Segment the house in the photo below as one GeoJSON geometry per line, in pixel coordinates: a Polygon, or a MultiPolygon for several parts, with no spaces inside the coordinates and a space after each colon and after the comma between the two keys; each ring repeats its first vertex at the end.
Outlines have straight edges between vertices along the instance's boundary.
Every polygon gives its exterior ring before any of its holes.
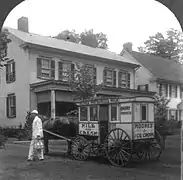
{"type": "Polygon", "coordinates": [[[160,95],[164,95],[167,99],[171,99],[168,105],[169,108],[168,113],[168,119],[173,118],[178,120],[182,120],[183,118],[183,112],[180,111],[178,107],[182,100],[183,88],[183,65],[180,64],[173,60],[165,59],[161,57],[156,56],[138,52],[132,50],[132,43],[125,43],[123,47],[124,47],[120,55],[125,58],[131,59],[135,63],[140,63],[141,66],[137,71],[135,75],[136,83],[136,87],[134,88],[139,89],[144,88],[144,89],[156,92],[160,95]]]}
{"type": "Polygon", "coordinates": [[[61,116],[77,107],[74,102],[74,92],[70,89],[68,81],[68,73],[75,69],[78,62],[89,66],[95,69],[97,85],[104,81],[105,87],[97,95],[110,96],[133,96],[137,95],[150,96],[154,94],[153,92],[141,91],[135,89],[135,71],[139,68],[139,64],[135,63],[129,58],[125,58],[109,51],[97,48],[93,48],[86,46],[52,38],[31,33],[28,30],[28,20],[25,16],[18,20],[18,29],[7,28],[9,32],[9,38],[13,41],[8,46],[8,60],[6,67],[1,70],[0,93],[0,126],[9,125],[17,125],[25,121],[26,112],[34,109],[38,109],[39,113],[53,118],[56,116],[61,116]]]}

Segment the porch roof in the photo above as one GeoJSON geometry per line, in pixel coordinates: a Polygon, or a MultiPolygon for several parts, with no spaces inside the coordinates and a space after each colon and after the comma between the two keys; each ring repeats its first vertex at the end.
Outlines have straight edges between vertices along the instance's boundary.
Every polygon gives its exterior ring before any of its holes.
{"type": "MultiPolygon", "coordinates": [[[[56,80],[47,80],[45,81],[38,82],[36,83],[30,84],[30,88],[35,92],[47,91],[50,90],[55,89],[53,90],[68,91],[73,92],[73,90],[72,90],[67,82],[64,82],[56,80]]],[[[155,92],[145,91],[140,91],[136,89],[126,89],[110,87],[103,87],[103,89],[99,92],[97,94],[105,95],[109,95],[120,96],[124,94],[125,95],[139,95],[152,96],[156,93],[155,92]]]]}

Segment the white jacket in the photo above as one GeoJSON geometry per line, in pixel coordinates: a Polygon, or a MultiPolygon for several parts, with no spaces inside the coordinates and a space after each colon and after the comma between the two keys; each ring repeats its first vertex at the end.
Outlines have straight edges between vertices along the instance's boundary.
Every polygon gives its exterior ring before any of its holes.
{"type": "Polygon", "coordinates": [[[37,136],[40,136],[42,139],[43,135],[43,130],[42,123],[41,119],[37,116],[36,116],[33,121],[32,126],[32,136],[33,140],[35,138],[37,138],[37,136]]]}

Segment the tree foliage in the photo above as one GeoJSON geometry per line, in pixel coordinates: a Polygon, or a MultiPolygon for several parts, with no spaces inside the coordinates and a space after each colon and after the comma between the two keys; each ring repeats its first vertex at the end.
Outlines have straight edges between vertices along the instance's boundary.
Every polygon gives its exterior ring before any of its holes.
{"type": "Polygon", "coordinates": [[[56,36],[53,38],[59,39],[70,42],[81,44],[95,48],[108,49],[107,40],[108,42],[107,36],[103,33],[102,32],[98,33],[95,34],[93,30],[94,29],[89,29],[91,30],[86,30],[83,32],[79,34],[74,30],[70,31],[69,30],[65,30],[60,33],[56,36]]]}
{"type": "Polygon", "coordinates": [[[77,64],[76,66],[77,66],[76,70],[74,72],[74,78],[71,78],[70,81],[70,86],[72,89],[72,90],[76,91],[76,99],[84,100],[89,99],[95,98],[98,92],[102,89],[103,85],[102,83],[100,84],[98,84],[96,83],[95,72],[94,68],[86,65],[77,64]]]}
{"type": "Polygon", "coordinates": [[[159,32],[152,36],[150,36],[148,40],[144,42],[144,44],[145,46],[138,47],[138,49],[140,52],[147,53],[165,58],[172,59],[176,59],[179,61],[181,61],[183,57],[183,33],[179,31],[174,29],[171,29],[166,32],[166,36],[159,32]]]}
{"type": "Polygon", "coordinates": [[[8,30],[4,29],[4,30],[0,32],[0,66],[3,66],[3,62],[7,60],[8,60],[7,55],[8,42],[9,44],[11,41],[8,37],[8,30]]]}

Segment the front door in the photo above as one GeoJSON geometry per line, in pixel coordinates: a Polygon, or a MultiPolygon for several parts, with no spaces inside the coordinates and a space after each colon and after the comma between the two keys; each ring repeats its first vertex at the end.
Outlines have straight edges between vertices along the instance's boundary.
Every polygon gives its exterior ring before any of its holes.
{"type": "Polygon", "coordinates": [[[108,105],[100,105],[99,114],[99,121],[100,137],[100,144],[103,144],[108,133],[108,129],[109,115],[108,105]]]}

